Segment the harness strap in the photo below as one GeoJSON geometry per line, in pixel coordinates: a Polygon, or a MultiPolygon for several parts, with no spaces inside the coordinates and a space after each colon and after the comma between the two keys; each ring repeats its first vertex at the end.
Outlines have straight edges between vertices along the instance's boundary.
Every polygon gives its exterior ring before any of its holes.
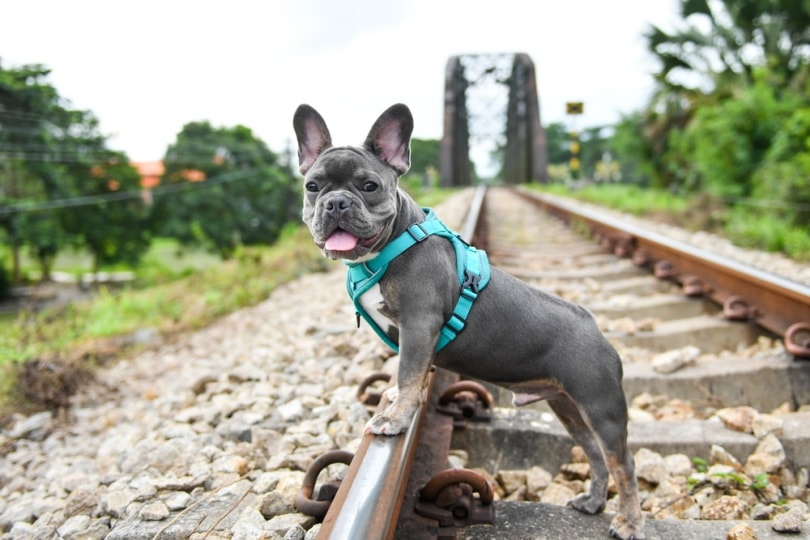
{"type": "Polygon", "coordinates": [[[466,320],[479,293],[488,283],[490,276],[489,262],[485,252],[467,244],[459,235],[451,230],[437,218],[432,210],[425,208],[426,217],[425,221],[411,225],[405,232],[387,244],[375,258],[362,263],[343,262],[348,266],[346,287],[358,313],[358,324],[361,316],[387,345],[395,351],[399,351],[398,344],[389,338],[384,331],[363,308],[360,302],[360,297],[382,278],[386,271],[390,262],[406,250],[432,235],[440,236],[448,239],[452,244],[456,253],[457,271],[461,292],[453,313],[441,330],[436,350],[438,352],[454,339],[464,328],[466,320]]]}

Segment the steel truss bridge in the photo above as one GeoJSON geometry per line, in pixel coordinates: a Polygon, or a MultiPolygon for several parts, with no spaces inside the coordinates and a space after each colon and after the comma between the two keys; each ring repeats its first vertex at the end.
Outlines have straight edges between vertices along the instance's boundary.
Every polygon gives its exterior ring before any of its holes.
{"type": "Polygon", "coordinates": [[[442,187],[461,186],[484,182],[514,184],[532,181],[546,183],[548,159],[545,134],[540,121],[539,104],[534,63],[526,53],[505,53],[501,54],[471,54],[450,57],[447,63],[445,79],[444,130],[440,145],[439,170],[442,187]]]}

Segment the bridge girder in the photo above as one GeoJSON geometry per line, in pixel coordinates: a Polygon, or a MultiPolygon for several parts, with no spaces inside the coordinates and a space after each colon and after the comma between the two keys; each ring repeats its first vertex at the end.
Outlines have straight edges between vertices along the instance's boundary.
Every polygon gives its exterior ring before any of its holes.
{"type": "MultiPolygon", "coordinates": [[[[440,146],[440,170],[441,184],[445,187],[471,185],[477,175],[470,159],[471,137],[478,141],[489,139],[491,153],[503,154],[503,162],[496,176],[501,182],[513,184],[531,181],[546,183],[548,179],[547,170],[548,161],[545,134],[540,120],[539,103],[534,64],[528,54],[519,53],[490,55],[464,55],[449,57],[445,73],[445,88],[444,131],[440,146]],[[497,98],[481,107],[470,107],[470,95],[473,90],[478,91],[487,84],[505,87],[508,96],[505,106],[497,103],[497,98]],[[485,122],[480,121],[483,116],[488,116],[485,122]]],[[[489,88],[487,93],[492,94],[493,90],[489,88]]]]}

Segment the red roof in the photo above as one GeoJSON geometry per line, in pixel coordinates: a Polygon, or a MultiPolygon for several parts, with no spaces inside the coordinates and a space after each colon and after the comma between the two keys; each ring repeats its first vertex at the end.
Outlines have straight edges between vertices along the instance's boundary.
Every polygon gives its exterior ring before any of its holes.
{"type": "Polygon", "coordinates": [[[148,189],[155,187],[160,184],[160,177],[164,174],[165,170],[162,161],[149,161],[147,162],[131,162],[132,166],[137,170],[141,177],[141,186],[148,189]]]}

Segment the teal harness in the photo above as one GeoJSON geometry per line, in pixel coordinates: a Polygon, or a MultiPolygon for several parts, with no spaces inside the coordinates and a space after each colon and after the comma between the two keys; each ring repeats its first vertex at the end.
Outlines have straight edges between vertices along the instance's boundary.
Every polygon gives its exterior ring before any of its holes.
{"type": "Polygon", "coordinates": [[[452,314],[442,328],[436,349],[437,353],[457,337],[463,329],[474,302],[490,280],[490,268],[486,252],[469,245],[437,218],[431,209],[425,207],[426,218],[424,222],[412,224],[406,231],[386,245],[376,257],[368,261],[360,263],[344,261],[348,268],[346,284],[348,292],[357,310],[358,326],[361,315],[387,345],[395,351],[399,351],[398,344],[388,337],[383,330],[362,307],[359,298],[383,277],[391,261],[411,247],[434,235],[447,238],[453,246],[456,256],[457,275],[461,286],[460,296],[452,314]]]}

